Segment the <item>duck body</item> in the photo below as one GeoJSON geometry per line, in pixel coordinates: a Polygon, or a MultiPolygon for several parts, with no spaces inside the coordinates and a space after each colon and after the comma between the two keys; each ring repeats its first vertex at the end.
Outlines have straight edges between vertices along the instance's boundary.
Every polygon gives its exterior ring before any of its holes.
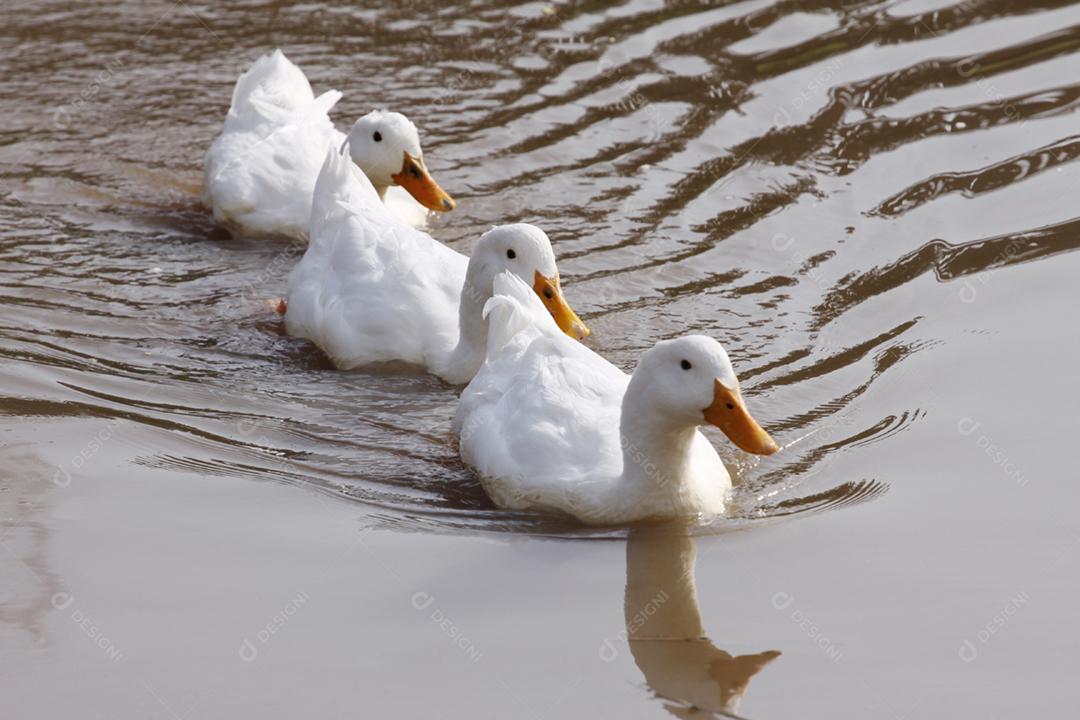
{"type": "Polygon", "coordinates": [[[343,95],[334,89],[316,97],[305,74],[278,49],[260,58],[237,81],[222,133],[213,141],[204,159],[203,201],[212,209],[215,219],[235,235],[268,235],[308,239],[313,190],[328,149],[339,149],[353,133],[378,134],[380,142],[354,143],[353,161],[377,181],[377,192],[401,221],[416,227],[425,225],[430,211],[413,197],[413,193],[439,212],[453,209],[454,201],[427,175],[416,127],[400,113],[373,111],[358,120],[349,136],[336,129],[328,113],[343,95]]]}
{"type": "Polygon", "coordinates": [[[304,73],[278,50],[259,59],[237,81],[222,133],[212,143],[205,157],[203,197],[217,221],[236,235],[256,234],[276,235],[302,239],[307,238],[313,188],[328,147],[342,144],[346,136],[335,128],[328,114],[341,97],[341,92],[331,89],[316,98],[304,73]]]}
{"type": "Polygon", "coordinates": [[[287,333],[314,341],[341,370],[396,360],[419,366],[454,385],[468,382],[483,362],[487,331],[482,309],[491,294],[494,275],[510,268],[536,280],[536,292],[551,292],[551,311],[564,319],[567,328],[588,332],[562,299],[553,251],[547,238],[539,229],[526,225],[503,226],[484,233],[471,259],[398,220],[380,199],[378,191],[349,158],[347,145],[343,152],[330,150],[315,186],[309,248],[290,276],[285,319],[287,333]]]}
{"type": "Polygon", "coordinates": [[[290,277],[285,321],[288,334],[313,340],[342,370],[380,362],[399,361],[443,370],[458,343],[459,304],[469,259],[425,234],[399,222],[383,204],[367,177],[352,164],[348,156],[331,150],[316,186],[309,247],[290,277]]]}
{"type": "Polygon", "coordinates": [[[730,476],[713,446],[696,428],[705,422],[701,410],[713,402],[712,382],[716,376],[735,383],[718,342],[696,335],[660,344],[646,354],[634,376],[629,376],[596,353],[560,334],[524,284],[506,275],[496,278],[494,298],[488,303],[489,345],[486,362],[462,394],[454,421],[463,460],[477,470],[486,491],[500,508],[561,513],[591,524],[612,524],[722,513],[731,487],[730,476]],[[682,354],[695,359],[695,387],[688,400],[669,390],[670,375],[680,382],[682,354]]]}

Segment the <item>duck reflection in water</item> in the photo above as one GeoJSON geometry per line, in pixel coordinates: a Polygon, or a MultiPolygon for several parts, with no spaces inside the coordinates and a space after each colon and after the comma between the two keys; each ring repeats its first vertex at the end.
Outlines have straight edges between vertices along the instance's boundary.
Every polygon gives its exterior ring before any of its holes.
{"type": "Polygon", "coordinates": [[[652,691],[665,701],[664,708],[678,718],[702,718],[710,715],[730,717],[734,715],[751,679],[782,653],[774,650],[747,655],[733,655],[715,646],[705,634],[696,592],[695,575],[696,545],[684,526],[665,525],[632,530],[627,544],[627,581],[624,606],[628,641],[632,655],[652,691]]]}

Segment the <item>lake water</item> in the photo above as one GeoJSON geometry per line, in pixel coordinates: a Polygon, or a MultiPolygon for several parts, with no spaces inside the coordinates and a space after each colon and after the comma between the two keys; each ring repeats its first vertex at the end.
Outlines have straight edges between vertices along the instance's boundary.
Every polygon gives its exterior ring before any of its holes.
{"type": "Polygon", "coordinates": [[[12,717],[205,718],[267,717],[614,718],[920,718],[1068,716],[1075,706],[1080,485],[1068,456],[1079,422],[1080,221],[1074,193],[1080,176],[1080,6],[1066,2],[678,2],[386,3],[8,2],[0,22],[0,597],[0,696],[12,717]],[[267,239],[232,240],[199,204],[202,155],[221,127],[237,74],[277,46],[306,71],[317,93],[335,87],[346,94],[332,114],[341,129],[376,107],[406,112],[420,127],[428,166],[459,208],[432,221],[431,233],[464,253],[492,223],[533,221],[552,237],[568,299],[594,332],[587,344],[628,370],[652,343],[688,332],[711,334],[728,348],[754,415],[784,448],[769,458],[749,458],[709,431],[737,478],[732,516],[683,528],[596,529],[494,508],[458,455],[449,427],[458,391],[420,373],[335,370],[311,344],[289,338],[263,301],[281,295],[302,247],[267,239]]]}

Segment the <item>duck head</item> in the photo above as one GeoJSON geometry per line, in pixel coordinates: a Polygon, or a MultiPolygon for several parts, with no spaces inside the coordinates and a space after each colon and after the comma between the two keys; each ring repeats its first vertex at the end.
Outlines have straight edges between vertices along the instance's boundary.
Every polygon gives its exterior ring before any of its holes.
{"type": "Polygon", "coordinates": [[[472,288],[483,288],[489,298],[495,276],[504,271],[510,271],[532,287],[563,332],[576,339],[585,339],[591,332],[566,301],[562,292],[554,253],[549,239],[543,231],[530,224],[520,223],[494,227],[480,238],[470,259],[470,274],[476,274],[471,284],[472,288]]]}
{"type": "Polygon", "coordinates": [[[431,210],[442,212],[453,210],[457,204],[430,176],[424,163],[418,132],[414,124],[402,114],[394,112],[373,111],[357,120],[348,136],[349,149],[353,162],[366,174],[382,198],[390,185],[399,185],[407,191],[421,204],[431,210]]]}
{"type": "Polygon", "coordinates": [[[739,383],[726,352],[720,343],[706,336],[693,335],[658,343],[643,355],[631,381],[650,408],[673,427],[692,427],[708,423],[716,426],[739,448],[749,453],[768,455],[775,453],[779,447],[750,414],[742,398],[739,383]]]}

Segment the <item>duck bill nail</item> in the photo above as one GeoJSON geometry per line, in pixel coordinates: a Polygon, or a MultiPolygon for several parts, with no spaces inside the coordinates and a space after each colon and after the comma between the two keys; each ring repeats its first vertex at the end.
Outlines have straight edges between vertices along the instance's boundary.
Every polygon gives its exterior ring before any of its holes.
{"type": "Polygon", "coordinates": [[[731,389],[715,379],[713,402],[702,412],[707,422],[719,428],[734,444],[745,452],[762,455],[770,455],[778,451],[779,447],[767,432],[754,419],[746,408],[738,388],[731,389]]]}
{"type": "Polygon", "coordinates": [[[394,183],[404,188],[419,203],[430,210],[441,212],[446,212],[452,210],[456,207],[456,203],[432,178],[421,160],[414,158],[406,152],[404,158],[401,172],[391,176],[394,183]]]}
{"type": "Polygon", "coordinates": [[[591,334],[590,330],[566,301],[561,292],[558,275],[550,279],[536,270],[534,277],[534,290],[540,298],[560,329],[569,336],[578,340],[582,340],[591,334]]]}

